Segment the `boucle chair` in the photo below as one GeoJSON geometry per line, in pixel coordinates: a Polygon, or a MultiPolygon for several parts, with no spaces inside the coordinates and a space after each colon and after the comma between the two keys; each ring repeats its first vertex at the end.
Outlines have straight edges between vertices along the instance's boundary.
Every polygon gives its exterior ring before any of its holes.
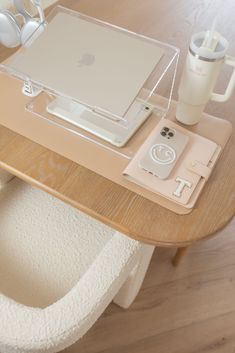
{"type": "MultiPolygon", "coordinates": [[[[0,348],[0,353],[26,353],[57,352],[72,344],[85,334],[88,330],[92,326],[112,300],[126,309],[134,300],[141,285],[150,261],[153,250],[152,246],[144,245],[110,229],[46,193],[26,184],[15,177],[0,190],[0,348]]],[[[0,184],[10,180],[11,176],[0,172],[0,184]]]]}

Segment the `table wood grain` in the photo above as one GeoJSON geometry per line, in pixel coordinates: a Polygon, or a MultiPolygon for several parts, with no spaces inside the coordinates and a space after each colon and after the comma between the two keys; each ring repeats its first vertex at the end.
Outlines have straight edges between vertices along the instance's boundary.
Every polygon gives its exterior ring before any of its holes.
{"type": "MultiPolygon", "coordinates": [[[[159,246],[172,246],[183,247],[214,234],[225,226],[231,220],[235,213],[235,135],[234,132],[200,198],[191,214],[182,216],[177,215],[142,197],[39,145],[1,126],[0,131],[0,166],[28,182],[52,194],[82,211],[135,239],[159,246]]],[[[136,32],[151,36],[179,47],[181,51],[181,55],[176,83],[177,87],[185,58],[191,33],[206,28],[212,21],[220,1],[209,1],[206,5],[200,1],[172,0],[161,1],[153,0],[115,0],[64,0],[59,3],[73,9],[126,28],[136,32]]],[[[231,14],[235,11],[234,0],[227,0],[221,8],[220,14],[223,19],[221,31],[230,42],[230,53],[235,55],[235,28],[231,14]]],[[[234,127],[235,93],[232,99],[224,104],[213,103],[207,107],[207,111],[211,114],[230,120],[234,127]]],[[[225,69],[220,81],[219,90],[223,89],[231,71],[225,69]]],[[[11,51],[1,48],[0,53],[0,59],[7,57],[11,51]]],[[[173,96],[178,97],[176,88],[173,96]]]]}

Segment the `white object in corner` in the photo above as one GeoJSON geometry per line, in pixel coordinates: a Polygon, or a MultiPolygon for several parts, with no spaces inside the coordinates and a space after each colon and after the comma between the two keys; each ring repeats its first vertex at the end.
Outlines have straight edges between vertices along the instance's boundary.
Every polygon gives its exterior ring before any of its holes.
{"type": "Polygon", "coordinates": [[[32,0],[32,2],[36,8],[38,12],[38,18],[35,18],[28,13],[25,9],[23,0],[14,0],[14,5],[18,13],[15,16],[12,11],[4,10],[0,10],[0,43],[8,48],[12,48],[16,47],[20,45],[24,45],[29,46],[44,30],[46,25],[45,20],[44,12],[40,0],[32,0]],[[24,23],[22,27],[18,20],[18,16],[22,16],[24,20],[24,23]]]}
{"type": "Polygon", "coordinates": [[[115,298],[115,302],[124,307],[128,307],[132,302],[137,294],[146,272],[154,247],[142,244],[110,229],[93,220],[48,194],[30,186],[15,178],[2,189],[0,195],[0,218],[1,236],[0,241],[5,245],[0,247],[0,269],[3,280],[0,284],[0,353],[57,352],[72,344],[86,333],[99,317],[111,301],[115,298]]]}

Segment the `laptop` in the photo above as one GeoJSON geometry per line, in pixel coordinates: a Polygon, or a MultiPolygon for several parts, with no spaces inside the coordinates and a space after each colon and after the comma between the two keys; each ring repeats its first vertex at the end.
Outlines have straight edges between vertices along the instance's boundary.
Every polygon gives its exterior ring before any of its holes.
{"type": "MultiPolygon", "coordinates": [[[[96,134],[96,127],[99,122],[99,113],[116,120],[123,120],[134,103],[136,111],[137,102],[135,100],[144,84],[154,70],[164,53],[154,42],[147,41],[110,26],[106,26],[98,22],[85,19],[66,12],[58,12],[37,40],[19,54],[13,57],[10,66],[15,70],[31,78],[33,82],[64,97],[68,97],[74,101],[85,106],[94,112],[94,126],[88,130],[96,134]]],[[[133,131],[137,129],[152,111],[148,108],[143,110],[143,102],[140,102],[139,108],[144,111],[143,118],[138,120],[135,127],[130,127],[131,131],[119,145],[123,145],[128,139],[133,131]]],[[[49,106],[48,111],[53,114],[66,118],[62,113],[58,114],[54,103],[53,109],[49,106]]],[[[84,118],[80,125],[77,116],[73,124],[84,128],[84,118]]],[[[117,124],[113,124],[114,131],[117,124]]]]}

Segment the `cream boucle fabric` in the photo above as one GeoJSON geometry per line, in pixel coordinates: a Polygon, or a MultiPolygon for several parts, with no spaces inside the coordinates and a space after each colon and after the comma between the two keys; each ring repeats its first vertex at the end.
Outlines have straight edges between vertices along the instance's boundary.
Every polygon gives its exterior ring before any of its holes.
{"type": "Polygon", "coordinates": [[[39,307],[45,307],[64,296],[79,280],[96,257],[113,235],[114,231],[48,194],[30,186],[15,178],[0,191],[0,292],[24,304],[39,307]]]}
{"type": "Polygon", "coordinates": [[[63,349],[77,340],[90,328],[117,293],[125,281],[138,260],[141,248],[141,244],[113,231],[79,212],[55,198],[16,179],[14,179],[0,191],[0,335],[0,353],[21,353],[56,352],[63,349]]]}

